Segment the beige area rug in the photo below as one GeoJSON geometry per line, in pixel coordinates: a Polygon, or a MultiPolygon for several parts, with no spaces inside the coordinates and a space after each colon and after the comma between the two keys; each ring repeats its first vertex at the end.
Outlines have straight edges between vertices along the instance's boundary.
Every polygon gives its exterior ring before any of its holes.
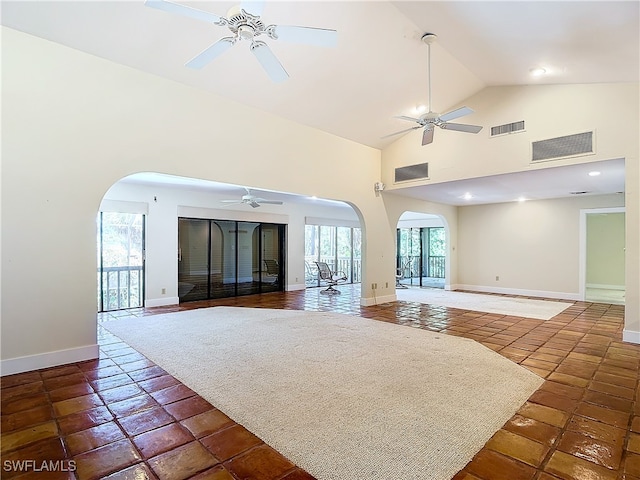
{"type": "Polygon", "coordinates": [[[548,320],[574,304],[572,303],[509,297],[443,290],[432,288],[410,288],[406,289],[397,289],[397,299],[401,300],[469,310],[545,320],[548,320]]]}
{"type": "Polygon", "coordinates": [[[448,480],[460,470],[543,382],[540,377],[471,340],[353,316],[332,313],[228,307],[215,307],[141,318],[103,322],[104,327],[121,338],[318,479],[347,480],[415,479],[448,480]]]}

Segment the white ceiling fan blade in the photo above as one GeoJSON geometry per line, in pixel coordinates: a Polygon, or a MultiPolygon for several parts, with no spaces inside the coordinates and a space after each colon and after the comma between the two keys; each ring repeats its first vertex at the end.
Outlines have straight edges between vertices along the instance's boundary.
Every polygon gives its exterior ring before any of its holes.
{"type": "Polygon", "coordinates": [[[238,204],[243,203],[242,200],[221,200],[221,203],[234,204],[238,204]]]}
{"type": "Polygon", "coordinates": [[[400,120],[410,121],[418,123],[422,122],[421,121],[420,119],[407,116],[396,116],[392,118],[402,119],[400,120]]]}
{"type": "Polygon", "coordinates": [[[289,76],[288,74],[266,43],[259,41],[254,41],[250,48],[252,52],[256,57],[266,72],[274,82],[281,82],[287,79],[289,76]]]}
{"type": "Polygon", "coordinates": [[[270,204],[277,205],[281,205],[284,203],[281,201],[276,201],[261,199],[255,199],[255,201],[261,204],[270,204]]]}
{"type": "Polygon", "coordinates": [[[248,202],[251,207],[256,208],[260,206],[260,204],[252,200],[253,201],[248,202]]]}
{"type": "Polygon", "coordinates": [[[285,41],[309,45],[328,47],[335,47],[337,44],[337,31],[335,30],[310,27],[296,26],[275,26],[275,34],[277,39],[285,41]]]}
{"type": "Polygon", "coordinates": [[[431,126],[427,128],[426,127],[423,134],[422,143],[423,146],[429,144],[433,142],[434,130],[435,129],[431,126]]]}
{"type": "Polygon", "coordinates": [[[476,134],[481,131],[483,127],[481,126],[463,124],[453,123],[445,123],[440,125],[442,129],[472,133],[476,134]]]}
{"type": "Polygon", "coordinates": [[[459,108],[450,112],[440,115],[439,118],[441,121],[446,122],[475,112],[470,108],[465,106],[460,108],[459,108]]]}
{"type": "Polygon", "coordinates": [[[211,23],[216,23],[220,21],[220,17],[212,13],[193,8],[185,5],[175,3],[165,0],[145,0],[145,5],[154,8],[168,12],[173,13],[211,23]]]}
{"type": "Polygon", "coordinates": [[[235,43],[235,39],[232,37],[224,37],[207,48],[202,52],[186,63],[187,68],[200,69],[202,68],[214,59],[229,49],[235,43]]]}
{"type": "Polygon", "coordinates": [[[265,2],[258,0],[250,1],[252,0],[245,0],[240,3],[240,8],[251,14],[255,16],[261,16],[263,12],[265,2]]]}
{"type": "Polygon", "coordinates": [[[382,139],[386,138],[400,134],[411,131],[422,127],[419,125],[417,126],[406,129],[380,137],[382,139]]]}

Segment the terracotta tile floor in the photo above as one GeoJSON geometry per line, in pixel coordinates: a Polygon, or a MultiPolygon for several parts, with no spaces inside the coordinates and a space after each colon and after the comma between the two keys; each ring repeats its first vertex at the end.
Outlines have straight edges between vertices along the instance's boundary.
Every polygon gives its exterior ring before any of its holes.
{"type": "MultiPolygon", "coordinates": [[[[216,305],[335,311],[474,339],[545,378],[545,382],[454,479],[459,480],[486,480],[553,479],[594,480],[599,479],[640,480],[640,409],[638,381],[640,346],[621,342],[624,314],[623,306],[578,302],[551,320],[545,321],[403,302],[361,308],[358,287],[341,286],[342,296],[321,296],[318,289],[185,304],[180,306],[133,310],[101,314],[101,319],[127,316],[134,317],[216,305]]],[[[185,479],[282,479],[293,480],[313,478],[109,332],[99,331],[101,357],[97,360],[4,377],[1,382],[2,406],[2,478],[13,479],[185,479]],[[42,471],[42,461],[55,466],[55,474],[20,470],[20,460],[32,460],[42,471]]]]}

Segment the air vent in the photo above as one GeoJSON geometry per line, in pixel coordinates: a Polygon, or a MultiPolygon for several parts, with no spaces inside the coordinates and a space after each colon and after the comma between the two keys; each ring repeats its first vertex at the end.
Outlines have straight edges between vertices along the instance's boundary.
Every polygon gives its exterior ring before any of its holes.
{"type": "Polygon", "coordinates": [[[594,153],[593,131],[560,137],[534,142],[532,142],[532,161],[541,161],[588,154],[594,153]]]}
{"type": "Polygon", "coordinates": [[[503,125],[491,127],[491,137],[509,134],[517,132],[524,131],[525,127],[525,123],[523,119],[522,121],[515,122],[503,125]]]}
{"type": "Polygon", "coordinates": [[[418,164],[404,167],[396,168],[395,171],[395,182],[401,182],[413,180],[424,179],[428,178],[428,163],[418,164]]]}

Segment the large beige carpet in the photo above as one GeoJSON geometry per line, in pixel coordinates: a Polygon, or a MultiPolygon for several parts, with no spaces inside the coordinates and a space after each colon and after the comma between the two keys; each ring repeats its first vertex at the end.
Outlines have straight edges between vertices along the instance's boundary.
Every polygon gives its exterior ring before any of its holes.
{"type": "Polygon", "coordinates": [[[217,307],[141,318],[109,321],[101,325],[121,338],[318,479],[393,479],[450,480],[540,385],[543,379],[472,340],[351,316],[331,313],[227,307],[217,307]]]}
{"type": "Polygon", "coordinates": [[[409,301],[441,306],[484,312],[546,320],[551,318],[573,305],[573,303],[502,296],[443,290],[435,288],[423,288],[397,289],[397,300],[409,301]]]}

